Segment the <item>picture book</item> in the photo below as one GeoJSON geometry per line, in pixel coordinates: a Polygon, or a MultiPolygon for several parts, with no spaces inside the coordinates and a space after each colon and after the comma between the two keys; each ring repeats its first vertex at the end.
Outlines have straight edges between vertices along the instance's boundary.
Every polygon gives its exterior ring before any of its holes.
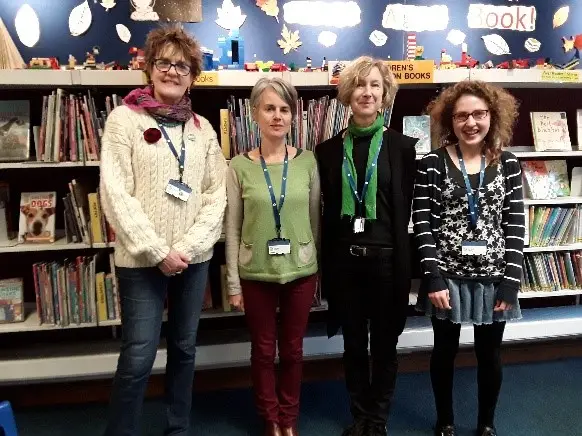
{"type": "Polygon", "coordinates": [[[19,322],[23,321],[25,317],[23,303],[23,282],[21,278],[16,279],[8,279],[0,280],[0,323],[6,323],[19,322]]]}
{"type": "Polygon", "coordinates": [[[523,178],[525,182],[526,190],[526,197],[533,199],[545,199],[549,198],[550,193],[549,178],[548,171],[545,165],[544,161],[533,160],[531,161],[522,161],[521,163],[523,178]]]}
{"type": "Polygon", "coordinates": [[[530,114],[534,143],[535,151],[558,150],[562,150],[567,151],[572,149],[567,122],[567,117],[565,112],[531,112],[530,114]]]}
{"type": "Polygon", "coordinates": [[[28,100],[0,100],[0,161],[24,161],[29,159],[30,155],[30,109],[28,100]]]}
{"type": "Polygon", "coordinates": [[[418,139],[418,141],[415,146],[416,152],[418,154],[423,154],[431,151],[430,128],[430,115],[422,115],[418,116],[403,116],[403,134],[418,139]]]}
{"type": "Polygon", "coordinates": [[[21,194],[18,242],[33,243],[51,243],[55,241],[55,221],[56,199],[56,192],[24,192],[21,194]]]}

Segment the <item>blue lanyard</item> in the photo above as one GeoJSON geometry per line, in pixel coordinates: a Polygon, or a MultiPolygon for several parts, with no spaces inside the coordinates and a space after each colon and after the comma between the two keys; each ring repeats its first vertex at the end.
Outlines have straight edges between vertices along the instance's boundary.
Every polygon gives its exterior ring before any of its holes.
{"type": "MultiPolygon", "coordinates": [[[[164,126],[159,125],[161,131],[170,149],[179,163],[179,182],[183,184],[183,176],[185,160],[185,145],[184,140],[182,134],[181,148],[181,152],[179,156],[177,151],[166,130],[164,126]]],[[[183,127],[184,130],[184,126],[183,127]]]]}
{"type": "Polygon", "coordinates": [[[261,148],[259,145],[260,160],[264,175],[270,195],[273,211],[278,239],[281,239],[281,210],[283,206],[285,198],[288,167],[288,152],[286,147],[281,186],[281,193],[278,207],[277,204],[276,199],[270,176],[267,166],[263,157],[261,148]]]}
{"type": "Polygon", "coordinates": [[[479,184],[475,197],[473,194],[471,185],[459,145],[456,145],[456,150],[464,180],[468,199],[469,215],[470,222],[473,230],[477,227],[477,223],[479,216],[479,207],[478,207],[480,192],[484,180],[485,164],[486,159],[484,154],[482,155],[479,179],[479,184]]]}
{"type": "MultiPolygon", "coordinates": [[[[378,148],[377,152],[374,157],[367,169],[365,181],[362,190],[361,194],[358,194],[357,187],[356,183],[353,176],[348,163],[348,158],[344,147],[343,169],[346,174],[352,191],[355,198],[358,203],[358,213],[359,217],[363,217],[362,214],[363,204],[371,178],[372,178],[379,156],[382,147],[383,141],[381,141],[378,148]]],[[[355,169],[355,163],[354,165],[354,171],[355,169]]]]}

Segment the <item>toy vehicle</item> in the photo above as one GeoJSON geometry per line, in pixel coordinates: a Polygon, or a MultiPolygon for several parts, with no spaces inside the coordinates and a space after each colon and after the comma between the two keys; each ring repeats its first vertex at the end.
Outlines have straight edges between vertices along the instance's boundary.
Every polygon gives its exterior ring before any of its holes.
{"type": "Polygon", "coordinates": [[[60,69],[59,63],[56,57],[50,57],[48,58],[32,58],[29,64],[29,69],[60,69]]]}
{"type": "Polygon", "coordinates": [[[287,71],[290,69],[283,63],[275,63],[270,67],[270,71],[274,72],[278,72],[287,71]]]}
{"type": "Polygon", "coordinates": [[[247,62],[245,63],[244,64],[244,70],[247,71],[252,71],[256,72],[260,70],[259,69],[256,64],[257,63],[251,62],[247,62]]]}
{"type": "Polygon", "coordinates": [[[130,47],[129,54],[133,55],[128,68],[135,70],[141,70],[145,69],[145,51],[136,47],[130,47]]]}

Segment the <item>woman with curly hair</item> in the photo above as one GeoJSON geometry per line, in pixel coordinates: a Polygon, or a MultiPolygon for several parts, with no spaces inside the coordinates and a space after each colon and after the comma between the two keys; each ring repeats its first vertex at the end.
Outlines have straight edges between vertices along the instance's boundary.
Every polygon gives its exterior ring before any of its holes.
{"type": "Polygon", "coordinates": [[[518,297],[521,277],[525,226],[520,165],[514,155],[501,149],[510,145],[513,127],[517,114],[517,103],[514,97],[501,88],[479,81],[463,81],[445,90],[427,107],[431,120],[432,141],[439,148],[423,157],[418,167],[413,204],[414,231],[419,247],[423,277],[417,308],[431,317],[434,339],[430,369],[437,414],[435,436],[455,436],[452,400],[454,362],[458,349],[461,323],[474,324],[475,350],[478,362],[478,436],[495,436],[494,414],[502,380],[500,349],[506,321],[521,318],[518,297]]]}

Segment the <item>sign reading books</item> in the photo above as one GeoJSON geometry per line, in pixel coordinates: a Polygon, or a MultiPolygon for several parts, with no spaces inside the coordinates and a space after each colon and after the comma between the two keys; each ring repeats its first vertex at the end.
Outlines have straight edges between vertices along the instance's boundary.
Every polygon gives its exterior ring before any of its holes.
{"type": "Polygon", "coordinates": [[[55,221],[56,199],[56,192],[23,192],[21,195],[19,228],[18,239],[18,243],[51,243],[55,241],[55,221]]]}
{"type": "Polygon", "coordinates": [[[219,86],[219,79],[218,72],[210,72],[206,71],[201,73],[195,80],[193,84],[195,86],[219,86]]]}
{"type": "Polygon", "coordinates": [[[425,83],[434,83],[434,72],[435,66],[433,60],[419,60],[417,61],[387,61],[387,63],[395,77],[396,81],[400,84],[425,83]]]}

